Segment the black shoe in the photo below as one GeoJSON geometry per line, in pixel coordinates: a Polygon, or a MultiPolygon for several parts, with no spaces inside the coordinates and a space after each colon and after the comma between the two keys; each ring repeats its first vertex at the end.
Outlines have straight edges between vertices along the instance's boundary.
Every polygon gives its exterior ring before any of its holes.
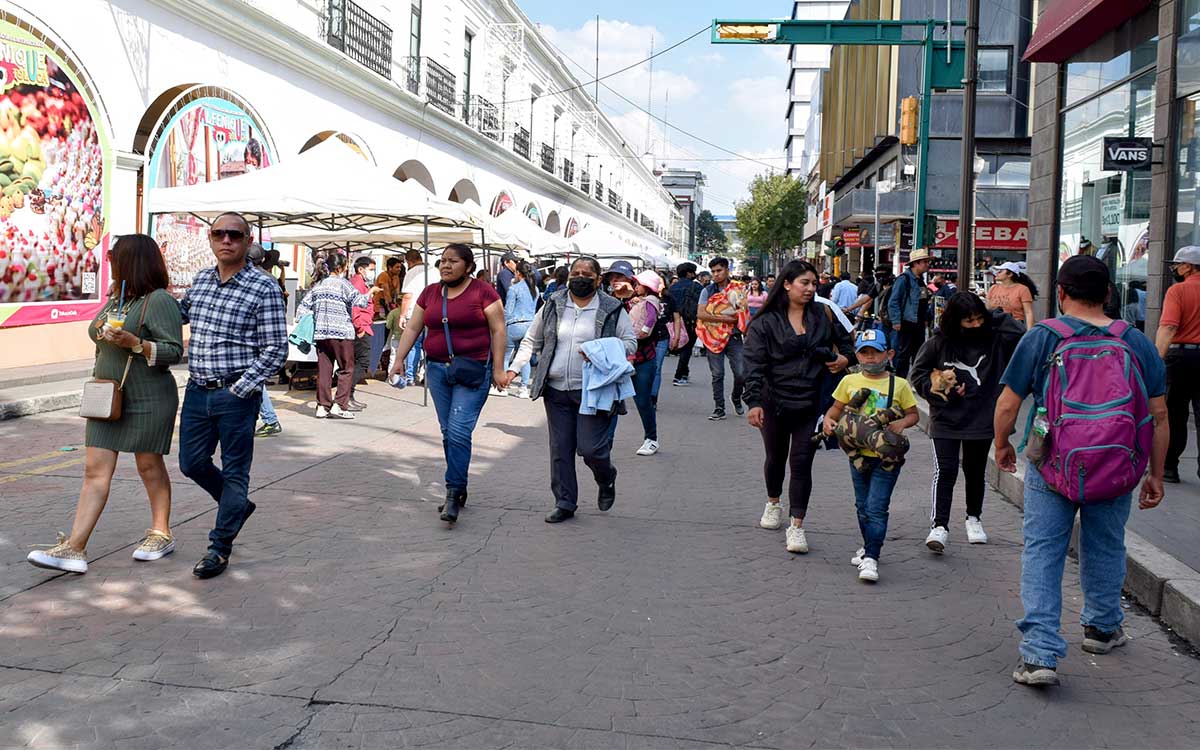
{"type": "Polygon", "coordinates": [[[1178,469],[1168,468],[1164,470],[1163,481],[1167,483],[1180,483],[1181,481],[1179,474],[1178,469]]]}
{"type": "Polygon", "coordinates": [[[746,410],[744,404],[739,401],[734,401],[733,404],[735,413],[739,416],[743,416],[746,410]]]}
{"type": "Polygon", "coordinates": [[[224,572],[227,567],[228,559],[220,556],[214,552],[210,551],[193,567],[193,573],[197,578],[204,579],[212,578],[219,575],[224,572]]]}
{"type": "Polygon", "coordinates": [[[367,405],[359,401],[352,396],[349,400],[350,405],[356,410],[364,410],[367,406],[367,405]]]}
{"type": "Polygon", "coordinates": [[[442,521],[452,524],[456,522],[460,511],[460,491],[447,491],[444,505],[438,509],[442,511],[440,517],[442,521]]]}
{"type": "Polygon", "coordinates": [[[576,512],[557,507],[544,518],[545,523],[557,524],[574,517],[575,513],[576,512]]]}
{"type": "Polygon", "coordinates": [[[614,503],[616,498],[615,479],[611,482],[600,486],[598,497],[598,506],[599,510],[604,511],[610,510],[614,503]]]}
{"type": "Polygon", "coordinates": [[[1060,683],[1055,668],[1020,662],[1012,674],[1012,679],[1019,684],[1034,686],[1055,686],[1060,683]]]}
{"type": "Polygon", "coordinates": [[[1093,626],[1085,626],[1084,631],[1085,636],[1082,645],[1082,651],[1093,654],[1107,654],[1115,648],[1125,645],[1129,639],[1120,626],[1112,633],[1104,632],[1093,626]]]}
{"type": "Polygon", "coordinates": [[[726,416],[725,410],[722,408],[716,408],[713,412],[708,419],[711,421],[725,420],[726,416]]]}

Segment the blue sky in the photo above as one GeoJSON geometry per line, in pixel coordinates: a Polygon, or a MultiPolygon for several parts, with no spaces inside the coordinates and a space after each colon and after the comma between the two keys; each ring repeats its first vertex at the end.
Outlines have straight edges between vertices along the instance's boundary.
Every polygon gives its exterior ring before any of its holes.
{"type": "MultiPolygon", "coordinates": [[[[699,142],[657,122],[650,122],[649,150],[671,166],[701,169],[709,177],[704,206],[718,214],[733,213],[733,202],[744,198],[746,183],[756,174],[767,171],[767,163],[782,168],[785,130],[787,47],[781,46],[712,45],[707,32],[653,61],[653,114],[725,148],[766,163],[748,162],[699,142]]],[[[517,0],[521,8],[561,52],[580,81],[590,80],[595,58],[595,16],[600,15],[600,76],[647,58],[653,38],[656,51],[668,47],[709,25],[714,17],[769,18],[790,15],[790,2],[679,0],[618,0],[571,2],[560,0],[517,0]]],[[[648,116],[601,87],[601,109],[640,151],[646,150],[648,116]]],[[[643,65],[604,82],[642,107],[646,107],[650,80],[648,66],[643,65]]]]}

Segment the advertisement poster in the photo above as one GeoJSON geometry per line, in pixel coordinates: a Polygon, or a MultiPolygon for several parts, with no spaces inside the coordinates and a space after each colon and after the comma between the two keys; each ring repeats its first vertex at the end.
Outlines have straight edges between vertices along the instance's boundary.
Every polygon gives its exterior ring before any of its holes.
{"type": "MultiPolygon", "coordinates": [[[[150,160],[148,179],[150,187],[172,187],[187,186],[234,178],[249,171],[269,167],[274,161],[260,125],[238,105],[218,97],[204,97],[192,101],[173,116],[158,139],[150,160]]],[[[208,224],[185,214],[155,215],[152,232],[165,256],[173,294],[181,296],[191,284],[196,273],[214,263],[207,236],[208,224]]]]}
{"type": "Polygon", "coordinates": [[[107,139],[98,124],[97,109],[85,97],[67,65],[30,33],[0,20],[0,328],[89,318],[94,313],[106,284],[107,269],[101,258],[105,236],[106,179],[109,167],[107,139]]]}

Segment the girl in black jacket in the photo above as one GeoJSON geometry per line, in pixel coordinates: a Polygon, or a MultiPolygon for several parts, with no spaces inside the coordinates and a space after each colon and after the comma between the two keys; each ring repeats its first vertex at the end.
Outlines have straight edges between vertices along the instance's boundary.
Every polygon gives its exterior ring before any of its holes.
{"type": "Polygon", "coordinates": [[[942,314],[939,332],[923,344],[916,357],[911,372],[912,387],[929,403],[931,436],[935,455],[931,529],[925,545],[936,554],[943,554],[948,538],[948,522],[961,459],[966,485],[966,530],[969,543],[980,544],[988,542],[980,519],[985,488],[985,477],[988,454],[994,436],[993,417],[996,401],[1001,390],[1000,380],[1025,327],[1011,316],[999,310],[989,311],[979,296],[959,291],[950,297],[942,314]]]}
{"type": "Polygon", "coordinates": [[[749,424],[761,430],[766,456],[764,470],[768,499],[759,525],[766,529],[779,529],[783,517],[780,503],[786,466],[790,463],[789,506],[791,520],[786,539],[788,551],[802,553],[809,551],[803,524],[812,488],[812,466],[815,447],[811,441],[820,413],[821,382],[824,374],[844,371],[853,350],[850,335],[835,319],[830,309],[814,300],[818,276],[812,264],[795,259],[785,266],[763,305],[750,324],[744,344],[745,392],[749,424]]]}

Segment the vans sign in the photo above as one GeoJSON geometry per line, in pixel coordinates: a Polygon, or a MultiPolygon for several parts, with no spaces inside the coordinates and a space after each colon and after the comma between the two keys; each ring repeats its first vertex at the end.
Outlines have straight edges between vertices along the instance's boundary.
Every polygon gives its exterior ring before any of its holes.
{"type": "Polygon", "coordinates": [[[1103,141],[1103,169],[1107,171],[1136,171],[1150,169],[1153,155],[1152,138],[1105,137],[1103,141]]]}

